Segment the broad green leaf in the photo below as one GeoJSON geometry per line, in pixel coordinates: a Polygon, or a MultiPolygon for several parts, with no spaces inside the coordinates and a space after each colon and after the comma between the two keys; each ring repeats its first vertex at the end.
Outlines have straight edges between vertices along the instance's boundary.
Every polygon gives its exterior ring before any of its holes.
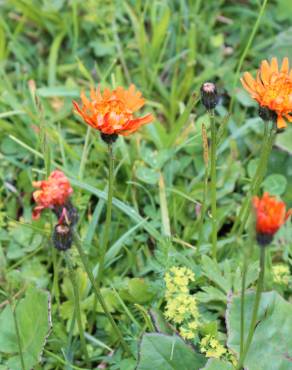
{"type": "Polygon", "coordinates": [[[225,277],[222,272],[218,263],[213,260],[209,257],[205,255],[202,258],[203,272],[205,276],[206,276],[219,287],[226,293],[228,293],[231,289],[231,285],[229,279],[228,281],[228,276],[225,277]]]}
{"type": "Polygon", "coordinates": [[[283,175],[279,174],[273,174],[271,175],[270,175],[264,180],[263,185],[264,191],[266,191],[273,195],[281,195],[285,192],[287,185],[287,180],[283,175]]]}
{"type": "MultiPolygon", "coordinates": [[[[263,293],[261,298],[258,316],[258,324],[256,327],[252,343],[251,345],[244,364],[249,370],[265,370],[269,369],[278,370],[291,370],[292,366],[292,338],[291,334],[292,322],[292,305],[286,301],[277,293],[273,291],[267,293],[263,293]]],[[[240,297],[234,296],[227,311],[228,346],[238,354],[240,341],[240,297]]],[[[247,335],[250,323],[255,294],[253,292],[246,295],[245,309],[245,338],[247,335]]]]}
{"type": "MultiPolygon", "coordinates": [[[[27,292],[24,298],[19,301],[16,308],[16,314],[19,330],[23,356],[26,369],[28,370],[32,368],[39,362],[42,351],[51,326],[51,322],[49,310],[49,293],[34,287],[31,287],[27,292]]],[[[15,329],[11,307],[9,304],[0,314],[0,351],[9,354],[15,355],[9,359],[7,365],[10,370],[17,370],[21,369],[20,360],[18,353],[18,348],[15,329]]]]}
{"type": "Polygon", "coordinates": [[[136,175],[138,179],[148,184],[153,185],[157,184],[159,177],[159,173],[156,171],[150,168],[148,168],[144,166],[139,166],[136,172],[136,175]]]}
{"type": "Polygon", "coordinates": [[[155,333],[149,333],[143,335],[141,343],[137,370],[196,370],[200,369],[204,366],[206,359],[201,355],[197,353],[178,336],[171,336],[155,333]]]}
{"type": "Polygon", "coordinates": [[[289,125],[286,130],[280,134],[277,135],[276,142],[276,146],[292,155],[292,129],[289,125]]]}

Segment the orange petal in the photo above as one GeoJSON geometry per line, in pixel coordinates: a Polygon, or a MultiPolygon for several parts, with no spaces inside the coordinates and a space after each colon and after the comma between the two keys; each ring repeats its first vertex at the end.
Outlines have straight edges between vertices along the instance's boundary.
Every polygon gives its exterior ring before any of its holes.
{"type": "Polygon", "coordinates": [[[245,72],[243,75],[243,78],[246,84],[253,90],[255,89],[255,81],[251,74],[249,72],[245,72]]]}
{"type": "Polygon", "coordinates": [[[279,72],[277,58],[273,57],[271,60],[271,72],[274,73],[278,74],[279,72]]]}
{"type": "Polygon", "coordinates": [[[279,115],[278,114],[277,122],[277,126],[279,129],[287,127],[287,125],[283,117],[279,115]]]}
{"type": "Polygon", "coordinates": [[[262,61],[260,69],[261,77],[262,80],[264,84],[268,84],[270,79],[271,73],[270,67],[267,61],[265,60],[263,61],[262,61]]]}
{"type": "Polygon", "coordinates": [[[281,68],[281,72],[284,73],[288,73],[289,71],[289,61],[288,57],[285,57],[283,60],[281,68]]]}

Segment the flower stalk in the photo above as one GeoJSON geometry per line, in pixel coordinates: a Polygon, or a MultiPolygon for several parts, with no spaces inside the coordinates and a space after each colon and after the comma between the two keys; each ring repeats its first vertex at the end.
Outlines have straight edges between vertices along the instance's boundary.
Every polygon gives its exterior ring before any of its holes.
{"type": "Polygon", "coordinates": [[[111,324],[114,331],[119,339],[120,342],[125,352],[131,355],[131,351],[128,345],[125,341],[121,332],[114,320],[101,293],[100,288],[95,279],[91,269],[88,262],[87,258],[82,248],[82,246],[79,237],[78,237],[75,232],[74,237],[74,241],[80,257],[83,265],[90,281],[97,299],[99,302],[104,312],[111,324]]]}
{"type": "Polygon", "coordinates": [[[260,262],[259,260],[260,271],[258,280],[254,304],[253,308],[252,317],[248,334],[246,342],[243,350],[240,357],[237,369],[241,369],[243,365],[252,341],[257,321],[258,310],[260,305],[261,295],[263,288],[265,269],[265,259],[266,247],[261,246],[263,247],[260,247],[260,262]]]}
{"type": "Polygon", "coordinates": [[[105,255],[107,251],[109,243],[109,237],[111,224],[112,210],[113,187],[114,179],[114,164],[113,149],[113,145],[111,141],[108,145],[109,168],[108,181],[108,190],[107,209],[105,225],[104,236],[101,251],[99,262],[99,266],[97,280],[97,285],[100,286],[101,281],[103,274],[105,258],[105,255]]]}
{"type": "Polygon", "coordinates": [[[208,142],[207,131],[205,126],[203,123],[202,128],[203,152],[204,162],[205,165],[204,178],[203,196],[202,203],[200,213],[200,217],[198,229],[198,236],[199,234],[198,241],[198,252],[199,254],[199,249],[202,242],[203,236],[203,225],[205,217],[206,211],[206,207],[208,191],[208,187],[209,165],[209,151],[208,142]]]}
{"type": "Polygon", "coordinates": [[[269,123],[265,121],[265,128],[262,149],[257,168],[250,185],[249,191],[241,207],[238,215],[234,224],[232,228],[231,233],[237,234],[237,237],[241,235],[245,227],[249,217],[250,213],[251,201],[252,197],[258,193],[261,184],[263,179],[266,172],[269,156],[271,152],[275,136],[273,127],[269,132],[269,123]]]}
{"type": "Polygon", "coordinates": [[[211,181],[210,185],[211,189],[211,202],[212,224],[212,256],[215,261],[217,258],[217,210],[216,187],[216,155],[217,147],[216,128],[214,110],[210,110],[211,132],[211,160],[210,173],[211,181]]]}
{"type": "Polygon", "coordinates": [[[89,357],[87,349],[86,344],[83,326],[82,323],[81,315],[80,302],[79,291],[77,283],[75,278],[75,274],[71,260],[70,256],[68,251],[66,251],[64,255],[69,272],[69,274],[71,281],[73,289],[74,297],[75,312],[76,316],[79,333],[82,350],[85,356],[85,359],[88,366],[89,364],[89,357]]]}

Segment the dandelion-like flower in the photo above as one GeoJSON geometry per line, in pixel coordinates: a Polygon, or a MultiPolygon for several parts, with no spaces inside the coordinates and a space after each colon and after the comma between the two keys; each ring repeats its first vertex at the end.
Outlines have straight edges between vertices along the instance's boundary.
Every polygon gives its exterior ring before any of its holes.
{"type": "Polygon", "coordinates": [[[276,114],[277,122],[277,126],[279,129],[287,127],[286,120],[292,123],[292,70],[289,71],[289,61],[286,56],[283,60],[280,70],[279,68],[277,58],[272,58],[270,65],[267,60],[262,61],[260,68],[257,73],[256,79],[255,80],[249,72],[245,72],[241,81],[244,88],[248,91],[252,98],[256,100],[262,108],[266,108],[276,114]]]}
{"type": "Polygon", "coordinates": [[[257,239],[260,245],[265,245],[269,244],[272,240],[274,235],[279,229],[287,220],[292,213],[292,210],[286,210],[286,206],[284,202],[277,200],[274,196],[270,196],[269,192],[265,192],[262,197],[263,198],[255,197],[253,199],[253,205],[255,210],[256,218],[256,223],[257,239]]]}
{"type": "Polygon", "coordinates": [[[39,218],[41,213],[43,209],[48,208],[52,209],[57,206],[62,206],[66,203],[73,191],[69,181],[65,175],[60,170],[55,170],[49,175],[48,180],[38,181],[34,181],[33,184],[34,187],[40,189],[33,192],[33,197],[37,205],[33,212],[33,219],[35,220],[39,218]]]}
{"type": "Polygon", "coordinates": [[[142,126],[153,121],[153,114],[148,114],[143,117],[135,118],[134,113],[144,106],[145,102],[141,92],[137,91],[133,83],[127,90],[122,87],[118,87],[113,90],[106,88],[102,93],[99,87],[97,90],[91,89],[89,100],[83,92],[81,94],[82,105],[80,107],[74,100],[73,103],[75,112],[81,116],[86,123],[95,129],[100,131],[104,140],[110,135],[112,139],[116,139],[118,135],[128,136],[136,131],[142,126]]]}

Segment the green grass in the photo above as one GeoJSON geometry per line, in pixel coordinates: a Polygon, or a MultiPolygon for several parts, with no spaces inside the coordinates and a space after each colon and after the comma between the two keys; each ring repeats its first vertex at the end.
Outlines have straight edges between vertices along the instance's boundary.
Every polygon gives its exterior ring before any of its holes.
{"type": "MultiPolygon", "coordinates": [[[[229,236],[229,232],[248,189],[259,156],[264,127],[257,115],[257,106],[243,90],[238,78],[244,70],[255,72],[261,60],[273,57],[292,56],[289,1],[281,0],[268,2],[250,46],[246,47],[260,11],[260,0],[238,1],[94,0],[82,1],[13,0],[0,3],[0,286],[0,311],[7,307],[7,297],[23,297],[26,290],[35,285],[52,293],[52,329],[47,338],[41,364],[34,369],[86,369],[86,362],[80,344],[77,325],[71,324],[74,307],[66,263],[61,253],[53,253],[50,238],[52,219],[45,213],[38,222],[31,220],[33,180],[41,179],[54,168],[61,168],[74,186],[73,202],[79,211],[78,230],[95,276],[105,227],[108,169],[107,148],[97,133],[89,129],[72,111],[72,99],[79,100],[79,92],[99,83],[102,87],[135,84],[147,100],[145,112],[154,112],[155,121],[127,139],[120,137],[114,147],[115,177],[112,223],[110,233],[110,246],[106,254],[102,293],[136,358],[138,343],[144,331],[151,331],[153,325],[148,312],[150,308],[164,311],[164,272],[173,265],[187,266],[194,271],[197,279],[193,290],[198,294],[203,321],[213,323],[223,344],[226,338],[226,327],[223,320],[227,302],[215,296],[229,293],[216,285],[216,278],[208,276],[206,261],[202,264],[202,257],[211,253],[212,220],[208,211],[204,226],[199,254],[197,249],[199,218],[198,204],[203,201],[204,165],[201,127],[204,123],[210,136],[210,120],[198,98],[201,84],[208,80],[215,80],[222,97],[216,110],[217,124],[222,123],[233,98],[232,111],[218,143],[217,170],[218,271],[230,279],[230,289],[239,292],[236,282],[241,275],[242,247],[252,241],[248,226],[238,240],[229,236]]],[[[105,360],[109,369],[135,369],[136,359],[124,357],[113,332],[99,305],[93,313],[94,297],[89,279],[79,267],[76,274],[80,280],[81,314],[92,369],[105,360]],[[114,354],[108,357],[110,347],[114,354]]],[[[285,132],[278,135],[260,191],[267,190],[279,196],[292,207],[292,163],[291,126],[285,132]]],[[[292,265],[292,231],[290,223],[280,231],[268,253],[268,267],[266,289],[277,289],[287,300],[291,299],[291,284],[283,287],[273,283],[271,262],[292,265]]],[[[6,369],[7,362],[16,353],[2,350],[0,337],[0,369],[6,369]]],[[[76,268],[81,266],[76,251],[73,247],[71,257],[76,268]]],[[[251,258],[254,263],[258,258],[256,249],[251,258]]],[[[256,279],[249,278],[249,287],[256,279]]],[[[207,196],[208,210],[211,202],[207,196]]]]}

